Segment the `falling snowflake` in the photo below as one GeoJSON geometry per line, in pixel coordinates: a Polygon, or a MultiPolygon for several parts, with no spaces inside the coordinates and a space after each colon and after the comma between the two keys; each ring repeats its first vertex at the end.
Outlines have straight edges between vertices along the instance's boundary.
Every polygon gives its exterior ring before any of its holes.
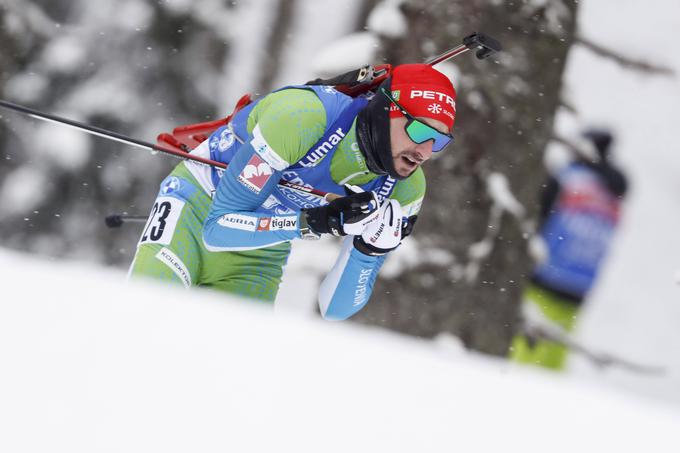
{"type": "Polygon", "coordinates": [[[432,113],[437,114],[441,113],[442,112],[442,108],[440,104],[434,103],[428,106],[427,110],[432,113]]]}

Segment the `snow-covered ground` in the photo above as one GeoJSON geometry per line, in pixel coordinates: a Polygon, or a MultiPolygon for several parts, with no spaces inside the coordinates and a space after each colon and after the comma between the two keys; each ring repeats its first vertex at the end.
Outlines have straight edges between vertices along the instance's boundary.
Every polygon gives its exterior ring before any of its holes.
{"type": "Polygon", "coordinates": [[[676,430],[680,423],[680,410],[575,379],[558,378],[548,373],[510,366],[505,362],[465,353],[445,342],[428,342],[348,323],[336,323],[276,315],[266,307],[212,293],[154,284],[122,285],[123,273],[80,264],[50,262],[0,250],[4,297],[0,304],[0,452],[179,451],[388,451],[392,452],[479,451],[566,452],[581,451],[677,451],[680,445],[676,430]]]}

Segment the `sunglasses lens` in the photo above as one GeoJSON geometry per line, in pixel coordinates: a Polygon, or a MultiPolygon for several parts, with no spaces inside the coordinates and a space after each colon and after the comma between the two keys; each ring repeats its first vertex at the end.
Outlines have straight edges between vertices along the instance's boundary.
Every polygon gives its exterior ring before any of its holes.
{"type": "Polygon", "coordinates": [[[429,140],[433,140],[433,144],[432,151],[436,152],[440,151],[448,145],[452,141],[453,137],[441,133],[427,124],[417,120],[411,120],[406,127],[406,131],[411,140],[415,143],[423,143],[429,140]]]}

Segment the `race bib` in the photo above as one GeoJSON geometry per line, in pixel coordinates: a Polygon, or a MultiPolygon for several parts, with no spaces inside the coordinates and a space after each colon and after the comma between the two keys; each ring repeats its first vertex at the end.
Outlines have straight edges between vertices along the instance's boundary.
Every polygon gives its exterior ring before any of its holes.
{"type": "Polygon", "coordinates": [[[161,196],[156,199],[152,208],[151,213],[143,231],[139,244],[152,243],[167,245],[171,242],[179,217],[184,206],[185,202],[173,197],[165,197],[161,196]]]}

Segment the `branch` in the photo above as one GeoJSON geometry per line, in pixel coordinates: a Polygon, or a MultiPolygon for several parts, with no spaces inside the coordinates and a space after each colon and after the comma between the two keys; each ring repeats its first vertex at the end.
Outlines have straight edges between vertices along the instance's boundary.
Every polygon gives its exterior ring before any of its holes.
{"type": "Polygon", "coordinates": [[[639,71],[649,73],[661,75],[674,76],[675,72],[669,67],[658,66],[647,62],[636,60],[626,57],[591,41],[581,36],[577,36],[575,39],[575,43],[580,44],[594,53],[600,56],[610,59],[625,68],[639,71]]]}
{"type": "Polygon", "coordinates": [[[609,353],[593,350],[581,343],[575,340],[569,335],[556,326],[549,326],[529,325],[525,319],[522,323],[523,333],[532,341],[543,340],[559,344],[576,353],[581,355],[600,368],[616,367],[628,370],[635,373],[649,375],[664,375],[666,371],[665,367],[638,363],[609,353]]]}

